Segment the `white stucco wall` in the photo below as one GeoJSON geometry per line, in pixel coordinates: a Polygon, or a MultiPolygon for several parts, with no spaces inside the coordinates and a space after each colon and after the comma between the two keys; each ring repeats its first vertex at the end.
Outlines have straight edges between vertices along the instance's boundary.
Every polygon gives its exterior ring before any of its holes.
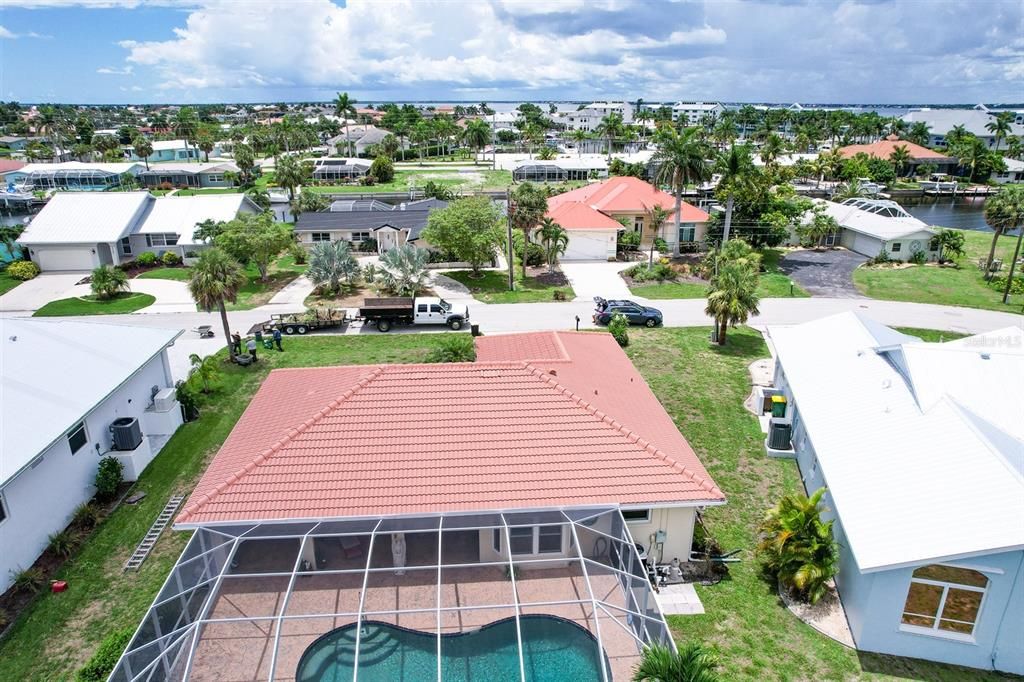
{"type": "Polygon", "coordinates": [[[100,458],[110,449],[111,441],[109,426],[117,417],[142,417],[150,399],[152,386],[163,388],[173,385],[163,352],[152,359],[87,415],[83,415],[89,441],[76,453],[72,455],[66,436],[59,439],[32,464],[0,489],[7,517],[0,525],[0,592],[10,585],[13,573],[31,566],[48,544],[48,535],[62,530],[68,525],[77,506],[91,498],[94,493],[93,483],[100,458]]]}
{"type": "Polygon", "coordinates": [[[635,542],[644,545],[659,563],[668,563],[674,558],[688,562],[692,545],[695,516],[695,507],[672,507],[670,508],[652,508],[649,522],[637,522],[627,521],[626,526],[635,542]],[[664,530],[666,535],[662,551],[658,551],[654,541],[654,534],[659,530],[664,530]]]}

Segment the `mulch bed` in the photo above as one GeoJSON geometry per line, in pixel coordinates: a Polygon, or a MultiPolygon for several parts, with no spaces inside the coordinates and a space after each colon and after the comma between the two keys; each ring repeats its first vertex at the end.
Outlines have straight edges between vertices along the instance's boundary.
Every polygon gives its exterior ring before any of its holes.
{"type": "Polygon", "coordinates": [[[569,283],[565,275],[560,271],[549,272],[546,267],[534,268],[536,267],[527,267],[527,276],[532,277],[540,284],[551,286],[567,286],[569,283]]]}

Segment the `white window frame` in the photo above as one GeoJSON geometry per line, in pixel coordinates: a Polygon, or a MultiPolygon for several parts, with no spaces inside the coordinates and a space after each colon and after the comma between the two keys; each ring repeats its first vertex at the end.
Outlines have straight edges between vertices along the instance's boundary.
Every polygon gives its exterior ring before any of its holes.
{"type": "Polygon", "coordinates": [[[902,242],[890,242],[890,253],[897,253],[901,252],[902,246],[902,242]]]}
{"type": "Polygon", "coordinates": [[[332,241],[330,232],[311,232],[311,241],[314,243],[321,243],[328,242],[328,243],[332,241]],[[326,235],[326,239],[322,238],[326,235]]]}
{"type": "MultiPolygon", "coordinates": [[[[511,540],[511,532],[527,528],[531,531],[531,551],[527,553],[513,552],[510,544],[508,548],[508,556],[513,557],[540,557],[554,555],[565,555],[567,551],[565,533],[562,525],[551,526],[542,524],[534,526],[509,526],[509,540],[511,540]],[[540,551],[540,530],[542,528],[557,528],[560,534],[560,542],[558,550],[540,551]]],[[[501,538],[503,534],[497,534],[498,529],[495,529],[496,533],[492,538],[492,546],[495,551],[500,553],[502,544],[501,538]]]]}
{"type": "Polygon", "coordinates": [[[84,420],[78,423],[67,432],[66,437],[72,455],[75,455],[87,446],[89,442],[89,434],[87,426],[84,420]],[[80,431],[83,433],[85,437],[83,444],[76,449],[74,449],[71,443],[72,435],[80,431]]]}
{"type": "MultiPolygon", "coordinates": [[[[899,631],[955,640],[971,643],[975,642],[974,633],[982,617],[991,579],[986,576],[988,584],[982,588],[963,584],[917,577],[911,574],[908,589],[900,615],[899,631]],[[909,612],[905,611],[910,588],[913,583],[928,585],[943,588],[935,615],[911,613],[909,615],[935,619],[932,627],[903,623],[901,618],[909,612]],[[946,600],[950,589],[981,593],[982,597],[973,623],[943,617],[946,600]],[[961,633],[940,629],[940,625],[943,620],[964,624],[970,624],[972,628],[970,633],[961,633]]],[[[948,564],[934,564],[938,566],[944,566],[983,573],[980,569],[948,564]]]]}
{"type": "Polygon", "coordinates": [[[644,220],[643,216],[634,216],[633,227],[634,232],[639,232],[642,234],[643,230],[644,220]]]}
{"type": "Polygon", "coordinates": [[[621,509],[620,512],[622,513],[623,517],[627,524],[633,524],[650,523],[652,516],[652,508],[647,508],[645,509],[621,509]],[[628,513],[635,513],[637,512],[645,512],[645,517],[641,518],[630,518],[625,515],[628,513]]]}
{"type": "Polygon", "coordinates": [[[146,233],[146,241],[147,247],[171,247],[176,246],[179,239],[178,235],[174,233],[146,233]]]}
{"type": "Polygon", "coordinates": [[[10,517],[9,510],[5,500],[4,495],[2,491],[0,491],[0,525],[3,525],[10,517]]]}
{"type": "Polygon", "coordinates": [[[680,243],[691,243],[696,241],[696,223],[681,223],[679,229],[679,234],[676,236],[680,243]],[[684,230],[689,235],[690,239],[683,239],[684,230]]]}
{"type": "Polygon", "coordinates": [[[359,242],[368,241],[372,238],[372,231],[353,231],[351,234],[351,241],[355,242],[359,242]]]}

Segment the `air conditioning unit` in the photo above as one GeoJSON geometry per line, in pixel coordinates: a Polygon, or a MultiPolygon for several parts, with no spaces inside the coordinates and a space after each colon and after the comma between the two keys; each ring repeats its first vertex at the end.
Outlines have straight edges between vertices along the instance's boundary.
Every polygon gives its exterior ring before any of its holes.
{"type": "Polygon", "coordinates": [[[165,388],[156,393],[153,398],[154,404],[154,410],[157,412],[166,412],[174,409],[176,402],[176,389],[172,388],[165,388]]]}
{"type": "Polygon", "coordinates": [[[791,424],[772,421],[769,425],[769,429],[768,446],[774,450],[787,450],[791,449],[791,424]]]}
{"type": "Polygon", "coordinates": [[[122,451],[131,451],[136,449],[142,442],[142,434],[140,425],[138,419],[131,417],[124,417],[114,420],[110,427],[114,449],[122,451]]]}

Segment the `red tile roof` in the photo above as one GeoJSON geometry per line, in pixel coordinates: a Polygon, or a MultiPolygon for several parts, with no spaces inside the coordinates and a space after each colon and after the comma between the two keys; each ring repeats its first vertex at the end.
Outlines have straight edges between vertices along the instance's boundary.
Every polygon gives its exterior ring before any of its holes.
{"type": "Polygon", "coordinates": [[[564,202],[547,211],[546,216],[552,219],[567,230],[619,230],[624,229],[622,224],[605,214],[581,202],[564,202]]]}
{"type": "Polygon", "coordinates": [[[259,520],[324,518],[590,504],[717,503],[725,499],[651,391],[610,336],[600,334],[546,333],[478,338],[480,358],[477,363],[338,367],[279,370],[271,372],[202,478],[176,522],[189,525],[259,520]]]}
{"type": "Polygon", "coordinates": [[[6,159],[0,159],[0,174],[5,174],[20,169],[26,165],[24,162],[6,159]]]}
{"type": "Polygon", "coordinates": [[[948,159],[948,156],[909,141],[899,139],[894,136],[890,136],[885,139],[869,144],[862,144],[848,145],[837,149],[844,158],[850,158],[859,153],[865,153],[871,156],[888,161],[896,146],[905,146],[909,152],[911,159],[948,159]]]}
{"type": "MultiPolygon", "coordinates": [[[[581,204],[609,216],[622,213],[635,214],[644,213],[655,205],[670,211],[669,220],[674,220],[675,212],[675,200],[673,196],[640,179],[628,176],[618,176],[599,183],[592,184],[549,198],[548,203],[548,216],[553,217],[554,212],[569,204],[581,204]]],[[[703,222],[708,220],[709,214],[685,202],[681,202],[680,217],[681,222],[703,222]]]]}

